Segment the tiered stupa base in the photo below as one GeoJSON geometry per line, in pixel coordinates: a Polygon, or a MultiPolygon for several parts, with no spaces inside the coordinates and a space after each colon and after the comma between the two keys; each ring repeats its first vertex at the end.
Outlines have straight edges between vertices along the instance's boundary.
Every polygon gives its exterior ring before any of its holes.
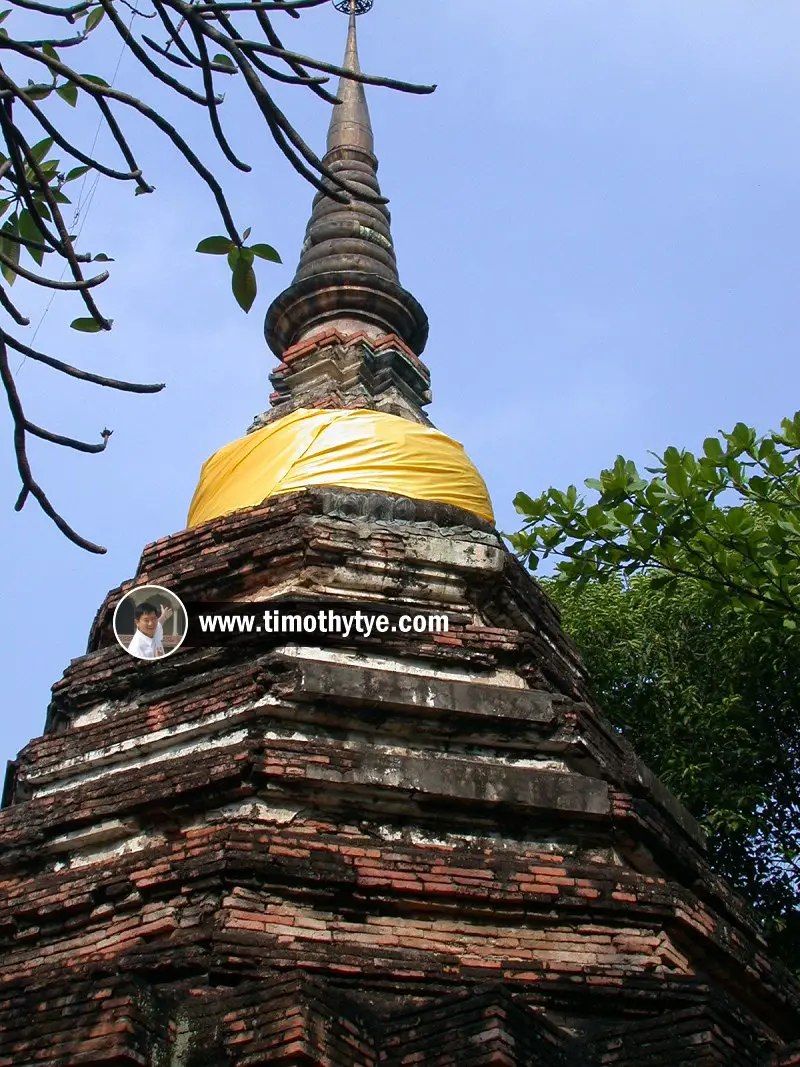
{"type": "Polygon", "coordinates": [[[7,1067],[102,1065],[165,1067],[504,1065],[788,1067],[798,1063],[800,988],[771,961],[744,907],[709,870],[695,823],[590,705],[578,661],[547,600],[486,524],[456,509],[373,494],[326,490],[291,494],[160,541],[146,548],[135,582],[165,584],[187,601],[261,599],[284,595],[370,601],[450,614],[456,623],[446,636],[401,636],[344,645],[270,645],[255,636],[230,648],[181,649],[163,662],[141,663],[124,654],[109,631],[116,590],[98,614],[87,655],[73,662],[55,688],[45,736],[27,746],[10,773],[0,829],[0,1066],[7,1067]]]}

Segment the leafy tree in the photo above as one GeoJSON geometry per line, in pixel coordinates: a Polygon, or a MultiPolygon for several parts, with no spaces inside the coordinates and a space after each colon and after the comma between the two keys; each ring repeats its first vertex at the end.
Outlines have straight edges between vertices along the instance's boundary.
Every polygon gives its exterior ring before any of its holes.
{"type": "Polygon", "coordinates": [[[797,909],[800,855],[800,645],[795,636],[758,613],[742,614],[704,583],[683,577],[667,589],[646,572],[627,581],[572,583],[562,578],[544,580],[543,586],[562,611],[563,624],[581,648],[600,705],[641,756],[689,808],[707,832],[712,864],[753,904],[778,953],[800,969],[800,913],[797,909]]]}
{"type": "MultiPolygon", "coordinates": [[[[115,389],[143,393],[159,391],[164,385],[130,383],[86,372],[28,346],[11,327],[31,324],[9,292],[16,282],[77,294],[85,311],[71,322],[74,329],[88,333],[111,330],[112,322],[102,314],[95,293],[109,275],[104,268],[87,277],[87,264],[111,262],[108,254],[80,251],[63,213],[72,183],[86,175],[130,184],[136,195],[153,192],[127,130],[134,114],[159,129],[172,144],[184,164],[205,184],[215,204],[225,234],[201,240],[197,251],[227,256],[235,301],[247,312],[256,298],[255,260],[281,262],[277,251],[262,240],[249,244],[250,230],[237,227],[220,182],[176,127],[164,117],[165,93],[176,94],[204,109],[218,145],[229,164],[243,172],[251,169],[230,145],[223,124],[223,99],[218,84],[237,74],[267,131],[294,170],[335,201],[386,200],[341,180],[324,165],[276,104],[269,90],[272,82],[295,84],[333,104],[338,99],[325,87],[330,75],[346,75],[364,82],[417,93],[433,92],[433,88],[360,74],[287,50],[271,19],[278,14],[298,18],[302,10],[321,6],[330,0],[145,0],[140,7],[127,0],[78,0],[74,3],[9,0],[11,6],[0,13],[0,196],[0,307],[9,322],[0,321],[0,376],[12,416],[17,464],[22,485],[17,510],[32,496],[68,538],[89,551],[105,551],[78,534],[55,509],[33,475],[25,448],[28,435],[85,452],[104,451],[111,433],[105,429],[98,444],[79,441],[38,426],[26,416],[9,364],[9,348],[66,375],[115,389]],[[83,69],[83,44],[98,32],[123,45],[147,73],[160,98],[149,103],[83,69]],[[100,158],[92,147],[80,146],[69,133],[68,112],[72,108],[92,110],[116,147],[117,159],[100,158]]],[[[367,11],[373,0],[334,0],[341,10],[367,11]]]]}
{"type": "Polygon", "coordinates": [[[535,500],[521,493],[514,502],[527,523],[511,542],[533,568],[551,554],[558,559],[555,575],[542,582],[561,610],[564,625],[581,647],[600,705],[642,756],[698,818],[708,834],[713,864],[751,901],[778,953],[800,969],[800,636],[796,631],[800,592],[800,413],[782,423],[781,432],[760,436],[742,424],[705,442],[703,457],[670,447],[643,478],[633,463],[619,456],[613,467],[585,483],[599,498],[588,504],[573,485],[563,492],[551,488],[535,500]]]}
{"type": "Polygon", "coordinates": [[[800,609],[800,412],[782,422],[781,432],[760,436],[741,422],[729,433],[705,439],[702,457],[671,446],[647,472],[654,477],[643,479],[634,463],[619,455],[613,467],[584,483],[600,495],[589,507],[573,485],[564,492],[551,488],[534,499],[520,492],[514,504],[526,521],[522,531],[510,540],[532,569],[553,553],[560,558],[557,569],[564,578],[580,583],[653,570],[665,585],[674,585],[679,577],[696,578],[728,597],[739,610],[767,613],[794,631],[800,609]]]}

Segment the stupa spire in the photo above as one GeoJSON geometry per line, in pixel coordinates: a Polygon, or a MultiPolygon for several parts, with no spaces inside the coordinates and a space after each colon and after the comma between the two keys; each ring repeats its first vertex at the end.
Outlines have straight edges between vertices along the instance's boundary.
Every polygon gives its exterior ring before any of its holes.
{"type": "MultiPolygon", "coordinates": [[[[360,147],[370,154],[374,154],[374,139],[364,87],[362,83],[350,79],[340,78],[337,96],[341,103],[334,107],[327,138],[327,149],[329,153],[340,147],[360,147]]],[[[354,0],[347,0],[347,5],[344,9],[349,11],[349,26],[345,53],[342,68],[361,73],[358,51],[356,22],[357,6],[354,0]]]]}
{"type": "MultiPolygon", "coordinates": [[[[421,353],[427,340],[428,318],[417,300],[400,285],[390,225],[390,215],[386,205],[375,200],[380,196],[373,133],[363,83],[342,75],[328,133],[325,166],[354,192],[345,204],[319,191],[315,196],[297,270],[291,286],[279,295],[268,310],[265,326],[266,339],[273,352],[282,359],[286,350],[324,328],[333,327],[352,332],[362,329],[377,335],[395,335],[417,355],[421,353]]],[[[370,10],[373,0],[338,0],[334,6],[350,15],[343,68],[360,75],[356,23],[356,16],[370,10]]]]}

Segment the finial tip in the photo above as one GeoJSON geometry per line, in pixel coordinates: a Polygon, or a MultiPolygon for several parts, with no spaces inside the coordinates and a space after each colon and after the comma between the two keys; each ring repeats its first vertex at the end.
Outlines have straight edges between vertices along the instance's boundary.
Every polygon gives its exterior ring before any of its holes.
{"type": "Polygon", "coordinates": [[[366,13],[373,7],[374,0],[333,0],[333,3],[337,10],[343,13],[359,15],[366,13]]]}

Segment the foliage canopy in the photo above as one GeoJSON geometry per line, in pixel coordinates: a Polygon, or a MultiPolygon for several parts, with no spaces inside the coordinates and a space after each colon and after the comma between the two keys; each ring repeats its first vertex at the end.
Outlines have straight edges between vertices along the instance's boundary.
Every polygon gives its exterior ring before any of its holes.
{"type": "Polygon", "coordinates": [[[643,478],[634,463],[619,455],[613,466],[584,484],[600,495],[590,506],[572,485],[565,492],[551,488],[535,499],[519,492],[514,504],[526,522],[521,532],[510,538],[514,547],[533,569],[551,554],[559,556],[558,573],[572,582],[603,581],[649,569],[657,573],[652,580],[673,586],[679,577],[696,578],[727,597],[740,610],[763,612],[780,619],[785,628],[795,630],[800,609],[800,412],[782,422],[781,432],[758,436],[755,430],[739,422],[730,433],[705,439],[702,457],[670,446],[643,478]]]}
{"type": "Polygon", "coordinates": [[[550,555],[558,559],[555,575],[542,582],[561,610],[564,626],[577,641],[589,670],[597,699],[612,722],[695,815],[708,833],[713,864],[752,902],[778,953],[800,968],[800,635],[796,630],[800,599],[800,413],[783,421],[780,432],[760,436],[743,424],[705,441],[702,457],[670,447],[642,477],[633,462],[622,457],[586,484],[599,498],[588,504],[573,485],[563,492],[552,488],[534,499],[521,492],[514,501],[526,524],[510,541],[533,569],[550,555]]]}

